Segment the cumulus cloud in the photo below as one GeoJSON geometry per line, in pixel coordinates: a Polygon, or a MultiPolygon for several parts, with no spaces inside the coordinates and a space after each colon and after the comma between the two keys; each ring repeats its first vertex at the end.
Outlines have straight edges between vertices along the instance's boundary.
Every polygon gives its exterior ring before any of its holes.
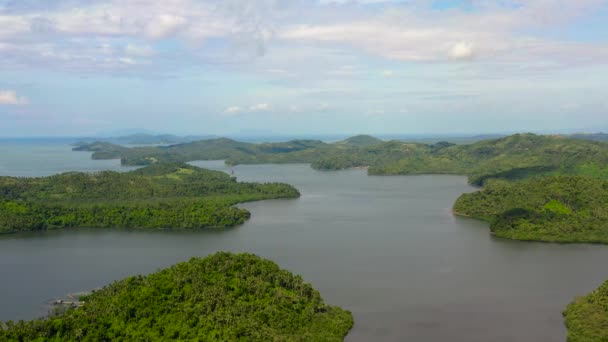
{"type": "Polygon", "coordinates": [[[145,35],[150,38],[155,39],[159,39],[164,38],[175,33],[186,25],[187,21],[185,18],[180,16],[163,14],[158,16],[152,20],[147,23],[145,30],[145,35]]]}
{"type": "MultiPolygon", "coordinates": [[[[596,63],[607,60],[608,47],[597,42],[575,43],[549,39],[550,35],[527,36],[525,32],[542,30],[560,27],[605,4],[605,0],[556,1],[542,0],[510,0],[502,1],[478,0],[466,2],[474,9],[442,11],[433,10],[429,1],[355,0],[322,0],[318,2],[280,0],[107,0],[103,1],[57,0],[50,5],[40,6],[30,2],[11,1],[0,14],[0,63],[10,60],[22,64],[56,63],[80,68],[87,63],[93,69],[137,67],[142,63],[124,63],[126,58],[145,57],[152,62],[161,63],[164,51],[154,51],[150,41],[177,39],[186,43],[193,58],[186,61],[201,61],[200,56],[213,55],[218,62],[230,61],[243,50],[252,51],[252,56],[267,56],[268,45],[295,48],[303,46],[328,49],[328,54],[351,47],[369,54],[400,61],[432,61],[506,59],[555,61],[559,63],[596,63]],[[120,41],[122,46],[114,51],[94,49],[93,45],[104,39],[120,41]],[[221,57],[217,51],[201,52],[208,46],[201,43],[212,39],[222,40],[222,44],[210,44],[225,47],[221,57]],[[365,5],[374,3],[375,8],[371,12],[365,5]]],[[[334,67],[333,76],[350,76],[354,71],[334,67]]],[[[285,69],[283,64],[272,69],[285,69]]]]}
{"type": "Polygon", "coordinates": [[[466,60],[471,60],[474,56],[474,48],[473,44],[465,42],[460,42],[452,46],[448,53],[448,56],[453,59],[466,60]]]}
{"type": "Polygon", "coordinates": [[[19,96],[18,96],[16,92],[12,90],[0,90],[0,105],[24,105],[28,103],[28,101],[25,97],[19,96]]]}

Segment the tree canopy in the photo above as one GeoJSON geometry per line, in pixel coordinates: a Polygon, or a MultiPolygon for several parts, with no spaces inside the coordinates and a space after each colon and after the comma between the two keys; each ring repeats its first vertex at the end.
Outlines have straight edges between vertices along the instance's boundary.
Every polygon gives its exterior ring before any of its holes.
{"type": "Polygon", "coordinates": [[[495,180],[487,182],[483,190],[461,195],[454,205],[454,212],[490,222],[490,229],[496,236],[513,239],[558,242],[608,243],[608,180],[579,176],[546,176],[530,178],[522,181],[510,182],[495,180]]]}
{"type": "Polygon", "coordinates": [[[608,280],[597,289],[585,296],[576,298],[571,304],[569,304],[564,312],[565,323],[568,329],[568,342],[604,342],[608,341],[608,280]]]}
{"type": "Polygon", "coordinates": [[[92,227],[189,229],[213,227],[227,227],[243,223],[250,215],[248,211],[232,206],[238,203],[266,199],[299,197],[299,192],[290,185],[278,183],[243,183],[222,172],[203,169],[187,164],[153,164],[134,171],[123,173],[108,171],[93,173],[70,172],[46,177],[34,178],[0,177],[0,232],[11,232],[27,230],[42,230],[69,227],[92,227]]]}
{"type": "Polygon", "coordinates": [[[300,277],[280,268],[275,263],[250,254],[234,254],[222,252],[203,258],[195,258],[146,276],[134,276],[113,283],[80,299],[85,302],[81,307],[58,311],[49,317],[30,321],[0,323],[0,340],[5,341],[165,341],[169,340],[194,341],[341,341],[353,325],[353,320],[350,312],[325,304],[319,293],[300,277]]]}

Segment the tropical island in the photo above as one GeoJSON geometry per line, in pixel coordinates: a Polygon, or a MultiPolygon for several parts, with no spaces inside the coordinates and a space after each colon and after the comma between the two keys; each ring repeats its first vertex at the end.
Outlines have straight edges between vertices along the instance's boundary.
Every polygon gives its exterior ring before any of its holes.
{"type": "Polygon", "coordinates": [[[196,258],[146,276],[134,276],[113,283],[80,299],[83,303],[81,307],[59,310],[49,317],[30,321],[0,323],[0,341],[145,341],[189,340],[215,341],[342,341],[354,323],[350,312],[325,304],[319,293],[300,277],[280,268],[274,262],[249,254],[233,254],[221,252],[202,259],[196,258]]]}
{"type": "Polygon", "coordinates": [[[475,218],[489,222],[491,232],[496,236],[509,239],[568,243],[608,243],[608,180],[578,176],[547,176],[543,177],[535,177],[515,182],[508,182],[501,180],[491,180],[486,182],[482,191],[461,195],[454,205],[454,213],[475,218]]]}
{"type": "Polygon", "coordinates": [[[279,163],[310,163],[313,168],[321,170],[338,170],[356,167],[369,167],[369,175],[439,174],[458,174],[467,175],[471,184],[481,185],[489,178],[519,179],[538,174],[563,174],[586,175],[596,177],[608,177],[608,144],[594,141],[568,138],[563,136],[546,136],[530,134],[516,134],[507,137],[459,145],[447,142],[428,144],[395,141],[384,141],[368,136],[357,136],[338,142],[330,143],[314,140],[295,140],[279,143],[263,143],[257,144],[240,142],[225,138],[205,140],[190,143],[167,146],[127,148],[123,146],[100,142],[96,142],[75,147],[74,151],[93,151],[92,159],[120,159],[122,165],[146,165],[165,162],[185,162],[197,160],[225,160],[228,165],[279,163]]]}
{"type": "Polygon", "coordinates": [[[241,224],[250,217],[250,212],[233,206],[238,203],[276,198],[295,198],[299,196],[298,190],[288,184],[274,183],[261,184],[237,182],[235,178],[223,172],[207,170],[183,163],[167,163],[152,165],[133,171],[123,173],[108,171],[93,173],[70,172],[41,178],[0,177],[0,234],[22,231],[35,231],[74,227],[101,228],[172,229],[224,228],[241,224]]]}
{"type": "Polygon", "coordinates": [[[608,281],[606,281],[600,287],[589,294],[575,299],[566,309],[563,313],[568,331],[568,342],[589,342],[608,341],[608,281]]]}

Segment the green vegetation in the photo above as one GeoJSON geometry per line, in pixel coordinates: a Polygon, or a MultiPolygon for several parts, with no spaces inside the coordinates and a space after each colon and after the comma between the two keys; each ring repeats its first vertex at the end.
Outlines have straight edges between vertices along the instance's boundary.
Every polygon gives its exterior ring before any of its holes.
{"type": "Polygon", "coordinates": [[[454,205],[454,212],[490,222],[490,230],[497,236],[511,239],[556,242],[597,243],[608,243],[608,180],[578,176],[548,176],[544,177],[535,177],[521,181],[511,182],[496,180],[488,181],[482,191],[462,195],[454,205]]]}
{"type": "Polygon", "coordinates": [[[324,304],[320,294],[301,278],[281,269],[274,263],[251,254],[233,254],[221,252],[203,259],[195,258],[147,276],[136,276],[115,282],[80,299],[85,302],[82,307],[58,312],[46,318],[32,321],[0,324],[0,341],[166,341],[170,340],[189,341],[342,341],[353,324],[352,313],[324,304]]]}
{"type": "Polygon", "coordinates": [[[568,342],[608,342],[608,281],[605,281],[598,289],[583,297],[576,298],[574,302],[568,305],[564,313],[565,322],[568,329],[568,342]]]}
{"type": "Polygon", "coordinates": [[[364,146],[370,146],[377,145],[383,143],[383,140],[374,137],[369,135],[358,135],[346,139],[342,141],[337,142],[336,145],[359,146],[359,147],[364,146]]]}
{"type": "Polygon", "coordinates": [[[109,146],[98,143],[82,146],[76,149],[94,151],[93,158],[100,159],[119,158],[124,165],[143,165],[165,161],[178,162],[198,160],[225,159],[228,164],[297,163],[311,163],[312,167],[321,170],[332,170],[369,166],[369,173],[373,175],[434,174],[468,174],[471,184],[482,185],[487,179],[496,178],[514,180],[540,174],[557,175],[585,175],[608,178],[608,145],[598,142],[565,138],[560,136],[540,136],[532,134],[517,134],[504,138],[482,141],[467,145],[457,145],[445,142],[430,144],[409,143],[397,141],[383,142],[368,136],[358,136],[339,142],[329,144],[318,141],[299,140],[282,143],[252,144],[223,139],[207,140],[166,147],[149,147],[128,149],[120,146],[109,146]]]}
{"type": "Polygon", "coordinates": [[[266,199],[299,197],[298,191],[289,185],[276,183],[261,184],[251,183],[241,183],[223,172],[207,170],[186,164],[156,164],[133,171],[124,173],[106,171],[92,174],[73,172],[40,178],[0,177],[0,233],[73,227],[92,227],[191,229],[234,226],[243,223],[250,215],[248,211],[232,206],[238,203],[266,199]]]}

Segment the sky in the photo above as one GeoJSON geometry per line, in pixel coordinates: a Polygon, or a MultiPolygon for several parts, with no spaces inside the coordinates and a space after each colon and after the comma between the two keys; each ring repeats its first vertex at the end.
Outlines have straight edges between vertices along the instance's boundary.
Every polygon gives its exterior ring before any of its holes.
{"type": "Polygon", "coordinates": [[[179,134],[312,135],[335,134],[477,134],[482,133],[608,131],[608,0],[390,0],[53,0],[0,0],[0,137],[33,136],[83,136],[133,129],[179,134]]]}

